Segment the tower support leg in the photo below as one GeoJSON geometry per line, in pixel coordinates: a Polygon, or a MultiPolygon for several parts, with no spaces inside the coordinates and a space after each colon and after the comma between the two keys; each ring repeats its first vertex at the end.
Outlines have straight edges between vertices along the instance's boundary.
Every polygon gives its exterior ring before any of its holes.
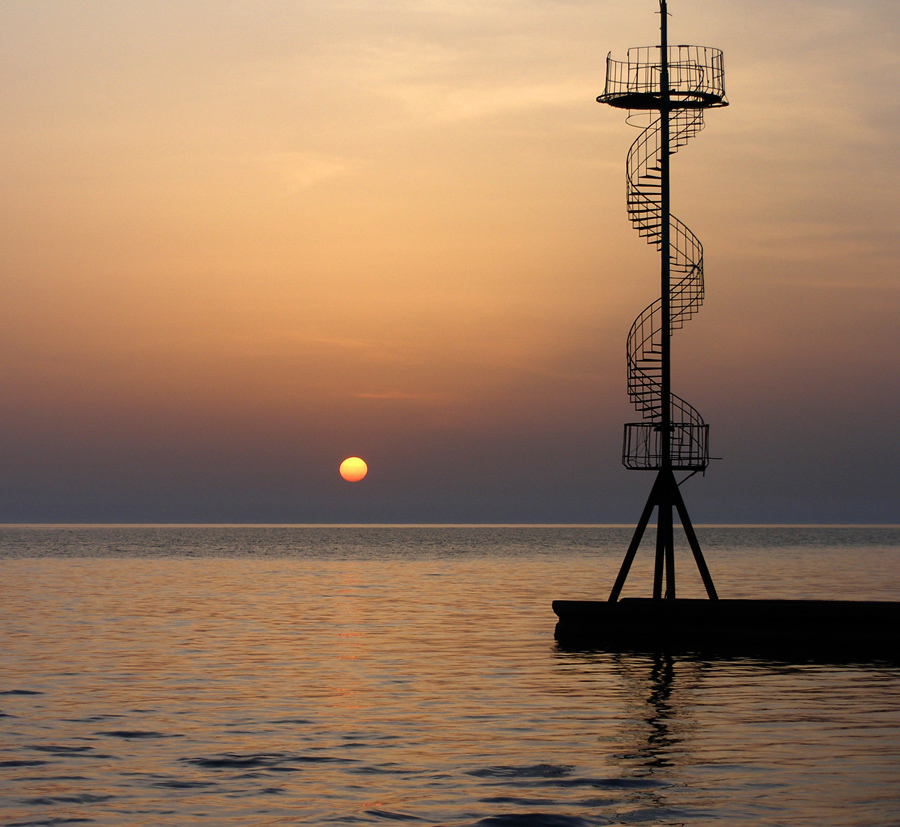
{"type": "Polygon", "coordinates": [[[658,476],[651,490],[627,551],[609,598],[609,602],[616,602],[618,599],[634,558],[639,547],[651,515],[657,503],[656,494],[659,483],[658,476]]]}
{"type": "Polygon", "coordinates": [[[665,568],[667,544],[666,540],[665,517],[666,507],[663,495],[659,496],[657,506],[657,525],[656,548],[654,571],[653,594],[653,599],[661,599],[663,594],[662,587],[665,568]]]}
{"type": "Polygon", "coordinates": [[[661,470],[658,476],[659,484],[657,488],[657,529],[653,595],[654,599],[660,599],[664,596],[669,599],[674,599],[675,593],[674,545],[672,512],[673,506],[672,487],[675,486],[674,478],[670,471],[661,470]],[[665,591],[663,591],[663,580],[665,576],[665,591]]]}
{"type": "Polygon", "coordinates": [[[691,521],[677,484],[674,490],[676,507],[683,527],[709,598],[713,600],[718,599],[717,593],[703,555],[691,521]]]}
{"type": "Polygon", "coordinates": [[[686,507],[673,473],[670,469],[660,469],[635,530],[608,600],[613,603],[618,600],[654,509],[657,509],[657,529],[653,592],[653,599],[663,599],[663,582],[665,578],[665,598],[675,600],[674,528],[673,511],[676,509],[709,598],[715,600],[717,594],[686,507]]]}

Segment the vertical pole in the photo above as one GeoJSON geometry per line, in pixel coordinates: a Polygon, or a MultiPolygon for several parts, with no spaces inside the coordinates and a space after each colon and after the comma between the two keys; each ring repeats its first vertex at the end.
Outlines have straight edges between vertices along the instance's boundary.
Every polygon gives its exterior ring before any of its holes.
{"type": "Polygon", "coordinates": [[[674,600],[676,596],[675,577],[674,546],[673,510],[674,491],[677,487],[673,474],[670,470],[666,475],[666,503],[665,514],[660,517],[665,520],[666,530],[665,562],[666,566],[666,589],[665,598],[674,600]]]}
{"type": "Polygon", "coordinates": [[[660,69],[660,86],[661,216],[661,311],[662,315],[661,368],[661,466],[664,471],[671,470],[671,382],[671,349],[670,248],[671,244],[670,229],[671,218],[670,203],[670,114],[671,103],[668,60],[667,11],[667,0],[660,0],[661,24],[660,69]]]}
{"type": "Polygon", "coordinates": [[[656,566],[654,580],[654,599],[662,598],[662,570],[666,570],[666,597],[675,599],[674,572],[674,548],[671,487],[674,483],[671,466],[671,322],[670,279],[671,260],[670,175],[670,118],[671,102],[668,61],[667,0],[660,0],[660,151],[661,199],[660,208],[661,286],[661,352],[660,435],[661,447],[660,490],[658,501],[656,566]]]}
{"type": "MultiPolygon", "coordinates": [[[[660,484],[660,497],[658,506],[657,517],[656,549],[653,590],[653,599],[658,600],[662,598],[662,586],[666,555],[665,502],[667,495],[660,484]]],[[[662,484],[662,471],[657,478],[662,484]]]]}

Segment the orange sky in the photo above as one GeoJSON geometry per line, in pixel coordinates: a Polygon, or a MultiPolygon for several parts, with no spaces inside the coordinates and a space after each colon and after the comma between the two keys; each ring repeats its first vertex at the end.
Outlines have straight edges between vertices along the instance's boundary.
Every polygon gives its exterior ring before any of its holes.
{"type": "MultiPolygon", "coordinates": [[[[632,319],[658,293],[656,259],[624,218],[624,158],[634,132],[618,112],[593,102],[603,88],[606,54],[656,42],[656,2],[350,0],[230,2],[7,0],[0,5],[0,187],[0,328],[1,520],[632,520],[650,478],[625,472],[617,461],[622,422],[633,418],[624,390],[624,338],[632,319]],[[368,460],[371,474],[349,492],[336,473],[339,460],[354,453],[368,460]]],[[[671,0],[670,40],[723,48],[730,108],[709,112],[706,130],[674,159],[673,209],[706,244],[708,304],[675,340],[675,386],[711,421],[713,453],[727,458],[690,489],[696,520],[899,521],[898,261],[900,16],[890,0],[834,0],[813,4],[780,0],[671,0]]]]}

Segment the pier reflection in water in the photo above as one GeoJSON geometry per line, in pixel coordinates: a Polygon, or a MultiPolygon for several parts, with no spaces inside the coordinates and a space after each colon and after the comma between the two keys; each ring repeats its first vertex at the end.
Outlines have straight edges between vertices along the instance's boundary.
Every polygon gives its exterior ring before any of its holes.
{"type": "MultiPolygon", "coordinates": [[[[900,782],[900,667],[885,663],[796,663],[746,658],[702,658],[685,655],[560,651],[557,656],[566,673],[582,672],[579,695],[587,700],[585,688],[615,676],[618,727],[598,737],[598,754],[625,777],[646,782],[632,789],[626,806],[617,807],[617,817],[627,822],[698,823],[724,818],[736,824],[856,824],[859,812],[866,811],[866,824],[890,824],[896,800],[888,804],[882,793],[900,782]]],[[[600,692],[594,699],[603,706],[614,699],[600,692]]]]}

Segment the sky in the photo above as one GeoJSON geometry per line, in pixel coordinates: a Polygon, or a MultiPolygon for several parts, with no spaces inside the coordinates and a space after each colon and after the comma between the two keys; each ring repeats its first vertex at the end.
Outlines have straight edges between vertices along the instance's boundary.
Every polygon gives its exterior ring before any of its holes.
{"type": "MultiPolygon", "coordinates": [[[[5,0],[0,5],[0,505],[1,522],[635,522],[653,477],[621,466],[622,423],[637,420],[625,393],[625,336],[634,317],[659,294],[657,254],[631,228],[625,213],[624,162],[636,134],[619,110],[599,105],[607,53],[658,42],[656,0],[79,0],[5,0]],[[337,466],[352,454],[366,459],[370,473],[358,484],[341,480],[337,466]]],[[[900,523],[900,111],[900,20],[896,0],[670,0],[670,41],[723,48],[729,108],[708,111],[705,130],[673,159],[673,210],[705,245],[707,301],[673,341],[673,390],[697,407],[711,426],[712,467],[681,488],[695,522],[900,523]]]]}

